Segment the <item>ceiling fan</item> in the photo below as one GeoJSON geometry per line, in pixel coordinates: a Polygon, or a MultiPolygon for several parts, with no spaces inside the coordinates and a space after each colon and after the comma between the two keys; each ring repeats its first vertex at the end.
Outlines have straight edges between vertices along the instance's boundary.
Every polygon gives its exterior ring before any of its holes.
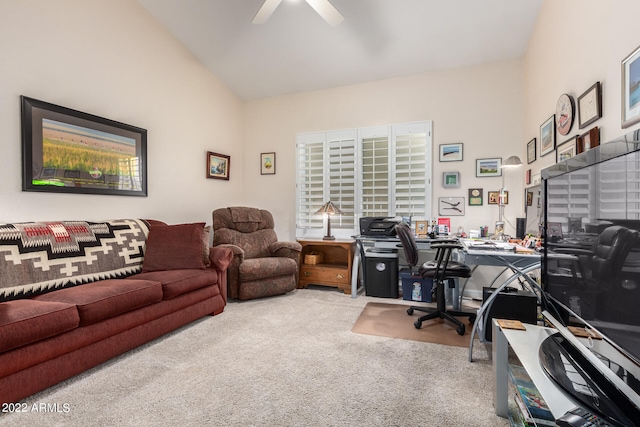
{"type": "MultiPolygon", "coordinates": [[[[330,26],[335,26],[342,22],[344,18],[336,8],[327,0],[305,0],[330,26]]],[[[258,24],[262,24],[266,22],[283,0],[265,0],[262,6],[253,19],[251,23],[258,24]]]]}

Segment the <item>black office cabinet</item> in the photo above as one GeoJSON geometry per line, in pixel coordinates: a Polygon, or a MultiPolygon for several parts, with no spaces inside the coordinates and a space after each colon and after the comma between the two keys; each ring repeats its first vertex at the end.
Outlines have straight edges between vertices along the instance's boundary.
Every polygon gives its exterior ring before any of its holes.
{"type": "MultiPolygon", "coordinates": [[[[518,320],[524,323],[537,324],[537,298],[535,294],[529,291],[517,290],[518,291],[502,292],[494,299],[489,312],[484,314],[482,324],[484,332],[485,340],[491,341],[492,337],[492,324],[491,320],[495,318],[500,319],[518,320]]],[[[483,304],[495,290],[495,288],[483,287],[483,304]]]]}
{"type": "Polygon", "coordinates": [[[398,256],[396,250],[377,250],[373,249],[365,252],[364,262],[365,274],[365,293],[367,296],[391,298],[399,298],[398,256]]]}

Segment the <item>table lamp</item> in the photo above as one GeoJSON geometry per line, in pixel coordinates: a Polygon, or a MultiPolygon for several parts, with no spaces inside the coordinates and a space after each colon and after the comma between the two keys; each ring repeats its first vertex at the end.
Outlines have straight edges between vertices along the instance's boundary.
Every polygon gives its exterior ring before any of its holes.
{"type": "Polygon", "coordinates": [[[322,206],[315,214],[322,214],[327,216],[327,234],[323,238],[323,240],[335,240],[335,237],[331,235],[330,216],[333,215],[338,214],[338,215],[343,213],[339,208],[330,201],[329,201],[322,205],[322,206]]]}

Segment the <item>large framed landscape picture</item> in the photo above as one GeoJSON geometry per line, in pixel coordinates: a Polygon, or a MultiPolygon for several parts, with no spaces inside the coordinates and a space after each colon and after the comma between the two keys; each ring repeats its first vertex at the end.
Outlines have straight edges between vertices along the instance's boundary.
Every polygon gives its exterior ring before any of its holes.
{"type": "Polygon", "coordinates": [[[22,118],[23,191],[29,191],[137,196],[147,196],[146,146],[147,140],[147,131],[140,128],[23,96],[21,96],[22,118]]]}
{"type": "Polygon", "coordinates": [[[625,58],[622,62],[622,128],[628,127],[640,121],[640,46],[637,49],[625,58]]]}

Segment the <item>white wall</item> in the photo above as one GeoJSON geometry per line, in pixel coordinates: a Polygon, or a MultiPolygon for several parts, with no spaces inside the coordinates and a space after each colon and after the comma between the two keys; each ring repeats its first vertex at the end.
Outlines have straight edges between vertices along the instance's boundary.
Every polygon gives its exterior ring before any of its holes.
{"type": "MultiPolygon", "coordinates": [[[[484,206],[466,206],[466,215],[462,217],[451,217],[453,230],[461,225],[467,230],[488,224],[491,230],[498,217],[498,206],[487,204],[487,191],[498,191],[502,184],[500,177],[475,178],[476,158],[507,157],[514,154],[524,158],[525,152],[522,144],[523,126],[523,92],[521,61],[509,61],[485,65],[423,74],[388,80],[247,102],[244,107],[245,196],[253,204],[270,210],[276,214],[277,231],[282,238],[295,238],[295,134],[300,133],[429,120],[433,121],[434,160],[433,165],[434,211],[432,215],[437,216],[437,198],[463,196],[468,201],[468,188],[478,187],[484,189],[484,206]],[[438,162],[439,144],[459,142],[464,143],[463,162],[438,162]],[[260,176],[259,153],[275,151],[277,162],[276,175],[260,176]],[[461,175],[461,187],[456,189],[443,189],[442,173],[446,171],[459,171],[461,175]]],[[[504,212],[515,226],[515,217],[524,215],[522,196],[524,170],[507,171],[507,187],[510,191],[510,201],[504,212]]],[[[515,230],[508,227],[506,232],[514,234],[515,230]]]]}
{"type": "Polygon", "coordinates": [[[95,220],[128,217],[154,218],[173,223],[198,221],[211,222],[211,211],[217,207],[242,203],[243,165],[241,103],[229,90],[148,14],[137,1],[127,0],[19,0],[0,0],[0,127],[2,131],[0,181],[0,223],[34,220],[74,219],[95,220]],[[148,133],[148,197],[134,197],[21,192],[21,172],[20,94],[147,129],[148,133]],[[207,150],[231,155],[231,181],[205,179],[207,150]]]}
{"type": "MultiPolygon", "coordinates": [[[[539,140],[539,126],[555,112],[556,102],[561,94],[567,93],[576,99],[597,81],[601,81],[603,96],[603,114],[602,118],[583,129],[578,129],[577,120],[566,137],[557,136],[557,142],[561,143],[595,126],[600,127],[600,140],[605,143],[638,127],[638,125],[625,129],[621,128],[621,61],[640,45],[640,31],[637,23],[640,12],[640,2],[636,0],[544,0],[524,61],[525,112],[524,121],[526,142],[535,136],[539,140]]],[[[534,174],[555,163],[556,157],[554,152],[537,160],[529,166],[534,174]]]]}

